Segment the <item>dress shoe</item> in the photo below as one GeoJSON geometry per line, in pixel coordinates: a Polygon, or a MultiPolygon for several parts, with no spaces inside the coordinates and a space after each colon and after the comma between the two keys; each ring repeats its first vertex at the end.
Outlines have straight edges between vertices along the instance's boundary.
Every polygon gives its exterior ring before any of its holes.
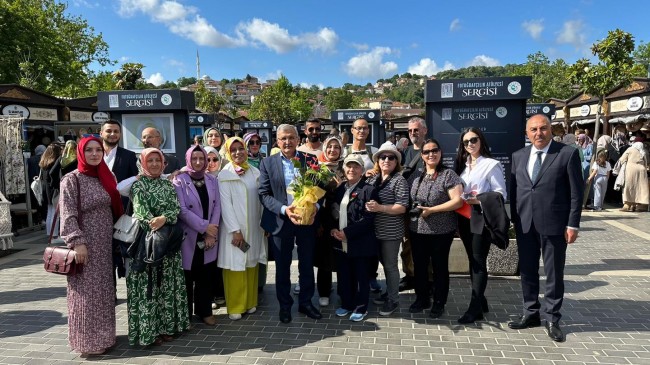
{"type": "Polygon", "coordinates": [[[446,307],[442,304],[436,303],[434,303],[429,314],[429,317],[434,319],[438,318],[442,316],[444,312],[444,307],[446,307]]]}
{"type": "Polygon", "coordinates": [[[560,327],[559,322],[546,322],[546,324],[545,324],[548,336],[553,340],[557,342],[564,342],[566,338],[560,327]]]}
{"type": "Polygon", "coordinates": [[[299,307],[298,311],[303,314],[304,314],[313,319],[317,320],[322,318],[322,315],[319,310],[315,308],[312,304],[307,304],[309,305],[299,306],[299,307]]]}
{"type": "Polygon", "coordinates": [[[417,300],[409,307],[409,312],[412,313],[418,313],[423,311],[431,306],[431,304],[429,301],[417,300]]]}
{"type": "Polygon", "coordinates": [[[538,313],[534,314],[521,316],[518,320],[509,322],[508,327],[512,329],[524,329],[528,328],[537,327],[541,325],[540,317],[538,313]]]}
{"type": "Polygon", "coordinates": [[[458,319],[457,322],[461,324],[469,324],[475,322],[475,321],[484,319],[484,317],[483,313],[476,315],[466,312],[463,316],[458,319]]]}
{"type": "Polygon", "coordinates": [[[281,323],[290,323],[292,320],[291,311],[289,310],[280,310],[279,317],[281,323]]]}

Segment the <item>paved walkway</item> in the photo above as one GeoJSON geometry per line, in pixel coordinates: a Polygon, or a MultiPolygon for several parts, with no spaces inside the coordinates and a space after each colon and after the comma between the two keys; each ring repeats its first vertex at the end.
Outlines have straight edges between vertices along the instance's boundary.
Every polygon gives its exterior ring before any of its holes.
{"type": "MultiPolygon", "coordinates": [[[[218,325],[212,328],[195,322],[192,330],[169,343],[155,347],[129,347],[126,336],[127,323],[124,280],[119,282],[117,311],[118,329],[117,345],[108,354],[88,360],[109,364],[271,364],[275,365],[312,364],[368,364],[407,365],[476,363],[497,364],[650,364],[650,213],[624,213],[610,211],[599,213],[585,213],[579,240],[568,250],[563,325],[568,334],[566,343],[555,343],[548,338],[543,328],[515,331],[507,328],[507,322],[521,311],[520,285],[517,277],[492,277],[486,290],[491,309],[486,320],[472,325],[460,325],[455,321],[466,309],[470,292],[467,276],[452,277],[449,301],[444,317],[435,321],[425,314],[409,314],[408,307],[414,299],[413,291],[402,294],[399,311],[387,318],[377,316],[377,308],[372,304],[366,321],[359,324],[334,316],[335,304],[323,309],[323,320],[314,321],[294,311],[294,321],[286,326],[278,322],[278,308],[272,283],[266,286],[257,313],[236,322],[230,321],[223,309],[216,310],[218,325]]],[[[0,259],[0,364],[76,364],[88,361],[71,352],[67,344],[67,316],[65,278],[43,272],[41,257],[46,234],[41,231],[16,238],[16,247],[25,250],[0,259]]],[[[294,261],[294,283],[297,279],[297,269],[294,261]]],[[[273,283],[275,277],[270,273],[268,282],[273,283]]]]}

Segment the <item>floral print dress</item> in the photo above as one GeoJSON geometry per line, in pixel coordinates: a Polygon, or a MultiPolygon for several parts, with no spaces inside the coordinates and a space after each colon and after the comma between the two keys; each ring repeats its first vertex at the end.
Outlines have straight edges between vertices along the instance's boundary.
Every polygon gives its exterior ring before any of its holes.
{"type": "MultiPolygon", "coordinates": [[[[186,289],[180,251],[163,259],[162,277],[158,286],[159,274],[157,270],[137,272],[131,269],[127,277],[128,335],[129,345],[148,345],[153,343],[160,334],[171,335],[190,329],[186,289]],[[147,297],[147,289],[150,278],[153,283],[151,297],[147,297]]],[[[132,186],[134,217],[140,221],[140,227],[146,233],[150,230],[148,222],[151,218],[162,215],[166,217],[168,224],[175,224],[180,211],[180,207],[175,190],[171,182],[166,179],[141,177],[132,186]]]]}

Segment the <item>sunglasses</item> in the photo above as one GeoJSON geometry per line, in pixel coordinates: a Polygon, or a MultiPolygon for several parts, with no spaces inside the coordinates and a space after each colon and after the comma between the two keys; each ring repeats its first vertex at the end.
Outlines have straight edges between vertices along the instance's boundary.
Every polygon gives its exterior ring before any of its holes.
{"type": "Polygon", "coordinates": [[[250,145],[261,145],[261,140],[251,140],[247,143],[250,145]]]}
{"type": "Polygon", "coordinates": [[[464,146],[468,146],[470,143],[473,144],[477,144],[479,140],[479,137],[473,137],[467,140],[463,140],[463,144],[464,146]]]}
{"type": "Polygon", "coordinates": [[[208,158],[208,162],[219,162],[219,159],[217,158],[208,158]]]}
{"type": "Polygon", "coordinates": [[[439,148],[433,148],[429,150],[424,150],[422,151],[422,155],[428,155],[432,153],[435,154],[439,153],[442,150],[439,148]]]}
{"type": "Polygon", "coordinates": [[[396,160],[396,156],[392,155],[380,155],[378,159],[381,160],[385,160],[392,161],[396,160]]]}

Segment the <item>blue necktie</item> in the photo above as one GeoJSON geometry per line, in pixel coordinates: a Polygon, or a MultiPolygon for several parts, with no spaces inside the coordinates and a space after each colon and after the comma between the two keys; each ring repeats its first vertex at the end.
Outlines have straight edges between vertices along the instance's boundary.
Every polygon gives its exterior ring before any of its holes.
{"type": "Polygon", "coordinates": [[[543,152],[542,151],[538,151],[537,153],[536,151],[537,157],[533,167],[531,179],[533,183],[535,183],[541,169],[542,161],[542,156],[543,152]]]}

